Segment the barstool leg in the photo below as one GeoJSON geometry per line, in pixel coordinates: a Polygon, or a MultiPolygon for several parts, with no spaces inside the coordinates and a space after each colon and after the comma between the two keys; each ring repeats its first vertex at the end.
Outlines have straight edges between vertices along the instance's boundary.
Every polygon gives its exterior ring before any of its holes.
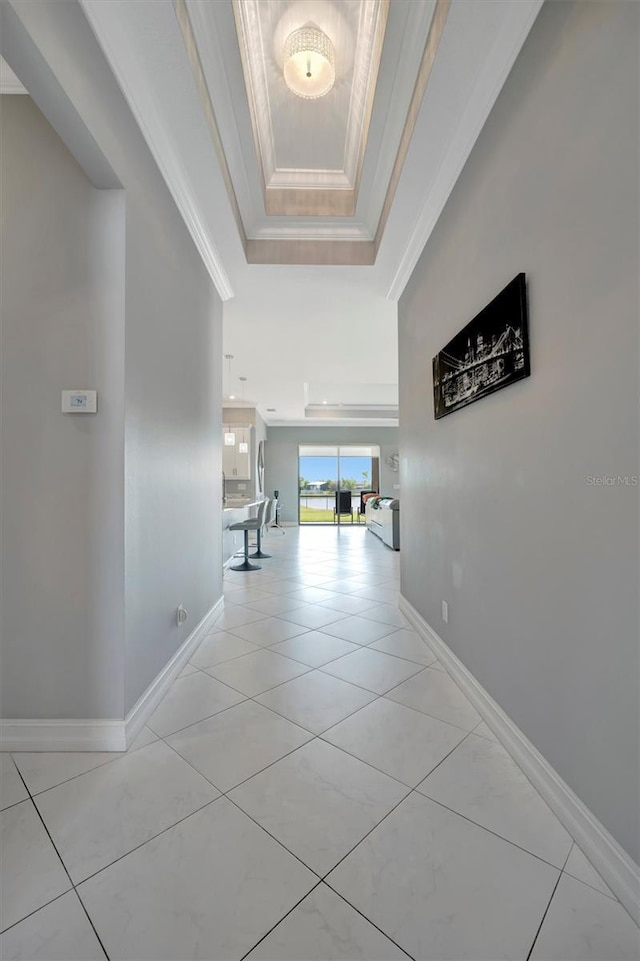
{"type": "Polygon", "coordinates": [[[260,570],[261,566],[250,563],[249,558],[249,533],[248,529],[244,529],[244,560],[242,564],[233,566],[229,569],[235,571],[243,571],[260,570]]]}
{"type": "Polygon", "coordinates": [[[262,552],[261,545],[261,531],[259,528],[257,531],[257,551],[250,555],[253,558],[258,558],[265,559],[270,558],[273,556],[266,553],[262,552]]]}

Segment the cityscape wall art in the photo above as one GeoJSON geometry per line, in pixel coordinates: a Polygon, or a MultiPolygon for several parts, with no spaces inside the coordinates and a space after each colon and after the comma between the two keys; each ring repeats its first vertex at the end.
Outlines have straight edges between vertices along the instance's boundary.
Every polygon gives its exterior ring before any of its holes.
{"type": "Polygon", "coordinates": [[[520,273],[443,348],[433,359],[434,407],[435,418],[439,419],[517,381],[530,375],[530,365],[526,287],[525,273],[520,273]]]}

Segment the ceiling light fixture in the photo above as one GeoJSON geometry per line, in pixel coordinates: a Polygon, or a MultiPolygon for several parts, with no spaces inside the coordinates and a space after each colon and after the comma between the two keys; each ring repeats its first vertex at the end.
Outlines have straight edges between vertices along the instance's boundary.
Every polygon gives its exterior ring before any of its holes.
{"type": "Polygon", "coordinates": [[[299,97],[306,99],[317,99],[327,94],[333,86],[335,81],[334,50],[333,45],[329,37],[313,24],[310,23],[288,35],[284,45],[284,79],[290,90],[299,97]]]}
{"type": "MultiPolygon", "coordinates": [[[[234,358],[234,355],[230,354],[225,354],[224,356],[227,362],[227,391],[231,391],[231,362],[234,358]]],[[[235,399],[234,395],[230,393],[226,394],[231,400],[235,399]]],[[[224,384],[223,386],[223,393],[224,391],[224,384]]]]}

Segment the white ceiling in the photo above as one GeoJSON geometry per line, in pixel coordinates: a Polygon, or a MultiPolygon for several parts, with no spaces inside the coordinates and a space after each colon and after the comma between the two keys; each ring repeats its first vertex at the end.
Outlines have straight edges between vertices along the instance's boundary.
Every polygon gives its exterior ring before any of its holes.
{"type": "Polygon", "coordinates": [[[28,92],[4,59],[0,56],[0,94],[19,94],[24,95],[28,92]]]}
{"type": "MultiPolygon", "coordinates": [[[[397,389],[396,303],[539,10],[542,0],[452,0],[397,184],[372,266],[279,265],[247,263],[246,237],[279,242],[325,238],[361,241],[375,236],[433,12],[434,0],[392,0],[390,7],[355,218],[267,217],[231,0],[189,0],[186,4],[222,144],[217,145],[176,14],[182,1],[150,0],[79,0],[224,302],[224,352],[234,354],[233,377],[246,376],[245,392],[269,423],[323,423],[305,418],[305,410],[326,389],[328,404],[385,404],[397,389]]],[[[297,143],[305,101],[296,104],[295,125],[286,102],[275,98],[274,130],[290,152],[283,163],[307,161],[306,147],[297,143]]],[[[321,121],[328,138],[327,150],[342,136],[329,115],[321,121]]],[[[276,0],[264,0],[264,13],[277,22],[276,0]]],[[[318,151],[318,166],[328,163],[329,153],[318,151]]],[[[336,3],[349,23],[345,0],[336,3]]],[[[279,84],[274,65],[272,83],[279,84]]]]}

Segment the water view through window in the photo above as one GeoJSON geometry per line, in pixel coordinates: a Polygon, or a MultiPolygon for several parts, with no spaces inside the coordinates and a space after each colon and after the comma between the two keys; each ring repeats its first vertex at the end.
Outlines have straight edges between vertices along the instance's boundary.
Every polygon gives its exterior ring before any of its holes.
{"type": "Polygon", "coordinates": [[[299,524],[325,524],[358,523],[361,492],[377,490],[379,463],[379,448],[375,446],[313,446],[305,445],[299,447],[299,524]]]}

